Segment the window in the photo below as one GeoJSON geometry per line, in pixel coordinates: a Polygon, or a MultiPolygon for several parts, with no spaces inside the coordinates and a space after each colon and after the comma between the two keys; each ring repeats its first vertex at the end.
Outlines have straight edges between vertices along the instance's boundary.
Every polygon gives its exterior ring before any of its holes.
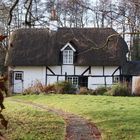
{"type": "Polygon", "coordinates": [[[15,80],[22,80],[24,78],[22,76],[23,74],[19,72],[15,73],[15,80]]]}
{"type": "Polygon", "coordinates": [[[113,79],[113,83],[119,83],[120,81],[120,77],[118,76],[114,76],[113,79]]]}
{"type": "Polygon", "coordinates": [[[73,64],[73,50],[64,50],[63,53],[63,64],[73,64]]]}
{"type": "Polygon", "coordinates": [[[74,52],[76,52],[76,51],[70,42],[69,42],[64,46],[63,47],[60,51],[63,52],[63,64],[73,64],[74,56],[74,52]]]}
{"type": "Polygon", "coordinates": [[[78,77],[67,77],[67,81],[71,83],[72,85],[77,86],[78,86],[78,77]]]}

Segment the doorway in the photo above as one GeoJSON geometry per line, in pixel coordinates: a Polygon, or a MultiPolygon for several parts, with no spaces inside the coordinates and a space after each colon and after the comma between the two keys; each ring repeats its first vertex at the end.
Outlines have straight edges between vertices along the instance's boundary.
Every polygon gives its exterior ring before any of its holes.
{"type": "Polygon", "coordinates": [[[88,76],[83,76],[79,77],[79,86],[82,87],[88,87],[88,76]]]}
{"type": "Polygon", "coordinates": [[[23,91],[23,71],[14,71],[14,93],[22,93],[23,91]]]}

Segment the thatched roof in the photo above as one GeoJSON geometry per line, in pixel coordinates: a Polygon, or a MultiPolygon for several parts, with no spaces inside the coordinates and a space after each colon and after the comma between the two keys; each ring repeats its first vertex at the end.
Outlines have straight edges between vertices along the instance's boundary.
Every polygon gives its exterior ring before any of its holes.
{"type": "Polygon", "coordinates": [[[121,65],[126,62],[126,54],[128,50],[127,46],[124,40],[119,36],[111,37],[106,48],[96,49],[98,48],[103,47],[107,40],[108,36],[109,36],[116,33],[113,29],[109,28],[59,28],[57,32],[51,32],[47,29],[37,29],[33,28],[35,29],[19,29],[12,33],[10,37],[8,58],[6,62],[7,65],[12,66],[34,66],[57,65],[62,65],[60,49],[67,43],[70,42],[76,50],[75,57],[76,58],[74,64],[77,65],[110,65],[108,66],[115,65],[121,65]],[[95,48],[95,49],[91,49],[91,48],[95,48]]]}
{"type": "Polygon", "coordinates": [[[127,62],[123,67],[122,70],[122,74],[124,75],[128,75],[131,76],[129,75],[134,76],[138,76],[139,75],[140,77],[140,61],[131,61],[127,62]]]}

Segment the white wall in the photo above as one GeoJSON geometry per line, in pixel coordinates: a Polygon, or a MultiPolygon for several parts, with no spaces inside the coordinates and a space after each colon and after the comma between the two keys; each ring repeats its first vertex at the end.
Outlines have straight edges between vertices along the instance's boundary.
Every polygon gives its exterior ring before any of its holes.
{"type": "MultiPolygon", "coordinates": [[[[62,75],[66,75],[64,74],[67,73],[67,75],[74,75],[74,66],[72,65],[62,65],[62,75]]],[[[92,66],[91,69],[91,75],[95,75],[94,76],[98,75],[102,76],[103,74],[103,66],[92,66]]],[[[115,66],[105,66],[104,69],[104,74],[107,75],[112,75],[114,71],[119,67],[115,66]]],[[[80,75],[90,66],[75,66],[75,75],[80,75]]],[[[56,75],[58,75],[56,74],[61,75],[61,66],[49,66],[49,67],[56,75]]],[[[114,75],[118,75],[121,73],[119,72],[121,71],[117,70],[114,75]]],[[[89,74],[89,69],[84,75],[88,76],[89,74]]],[[[48,69],[47,70],[47,74],[52,74],[48,69]]]]}
{"type": "MultiPolygon", "coordinates": [[[[90,76],[99,76],[101,77],[89,77],[88,80],[88,88],[93,89],[94,89],[100,86],[104,86],[105,84],[105,78],[101,76],[103,76],[103,66],[92,66],[91,69],[91,74],[89,74],[89,70],[83,75],[90,76]]],[[[120,71],[118,69],[115,73],[114,72],[118,67],[119,66],[104,66],[104,75],[108,75],[108,76],[110,75],[111,76],[114,73],[115,76],[116,75],[120,75],[120,71]]],[[[74,66],[72,65],[62,65],[62,75],[65,75],[66,72],[67,74],[68,75],[74,75],[74,66]]],[[[75,75],[79,75],[79,76],[90,66],[75,66],[75,75]]],[[[54,76],[50,77],[48,77],[47,80],[48,81],[47,84],[50,83],[57,82],[58,79],[58,81],[65,80],[65,76],[61,77],[60,76],[57,78],[54,76]]],[[[59,66],[49,66],[50,69],[56,74],[57,74],[61,75],[61,67],[59,66]]],[[[108,77],[106,77],[106,81],[106,85],[109,86],[113,84],[112,81],[112,77],[108,77]]],[[[51,72],[47,71],[48,74],[52,74],[51,72]]]]}
{"type": "MultiPolygon", "coordinates": [[[[88,78],[88,88],[91,89],[96,89],[96,88],[101,86],[105,86],[105,84],[108,86],[113,84],[112,81],[112,77],[106,77],[106,84],[105,82],[105,78],[103,77],[91,77],[94,76],[103,76],[103,67],[99,66],[96,67],[96,66],[92,67],[91,68],[91,74],[92,76],[88,78]]],[[[111,76],[113,73],[118,67],[116,66],[105,66],[104,69],[104,75],[111,76]]],[[[121,71],[117,70],[114,75],[120,75],[120,72],[121,71]]]]}
{"type": "Polygon", "coordinates": [[[74,66],[72,65],[62,65],[62,73],[64,76],[66,72],[67,74],[68,75],[74,75],[74,66]]]}
{"type": "MultiPolygon", "coordinates": [[[[61,73],[61,66],[48,66],[55,74],[60,75],[61,73]]],[[[48,68],[47,70],[47,74],[52,74],[49,70],[48,68]]]]}
{"type": "Polygon", "coordinates": [[[43,84],[45,84],[46,80],[46,67],[36,66],[17,66],[19,67],[15,67],[11,70],[16,71],[23,71],[23,90],[33,85],[37,80],[43,84]]]}
{"type": "Polygon", "coordinates": [[[65,76],[58,76],[58,77],[54,75],[52,76],[47,76],[47,85],[56,83],[58,81],[64,81],[65,80],[65,76]]]}
{"type": "Polygon", "coordinates": [[[47,76],[47,85],[56,83],[57,81],[57,76],[47,76]]]}
{"type": "Polygon", "coordinates": [[[58,79],[60,81],[64,81],[65,80],[65,76],[59,76],[58,79]]]}
{"type": "MultiPolygon", "coordinates": [[[[104,74],[107,75],[112,75],[114,71],[119,67],[115,66],[105,66],[104,69],[104,74]]],[[[121,71],[117,70],[114,75],[119,75],[121,73],[119,72],[121,71]]]]}
{"type": "MultiPolygon", "coordinates": [[[[91,69],[91,74],[94,75],[103,75],[103,66],[92,66],[91,69]]],[[[114,71],[119,67],[117,66],[104,66],[104,75],[112,75],[114,71]]],[[[115,73],[115,75],[119,75],[120,73],[120,72],[118,69],[115,73]]]]}
{"type": "Polygon", "coordinates": [[[88,88],[91,89],[96,89],[97,87],[104,86],[105,85],[104,78],[105,77],[88,77],[88,88]]]}
{"type": "Polygon", "coordinates": [[[93,76],[98,75],[103,75],[103,67],[101,66],[95,66],[93,67],[92,65],[91,70],[91,75],[95,75],[93,76]]]}
{"type": "MultiPolygon", "coordinates": [[[[17,66],[19,67],[14,67],[13,71],[22,71],[24,72],[23,76],[24,74],[23,81],[24,79],[23,88],[25,89],[33,85],[36,81],[37,80],[41,82],[42,84],[46,84],[46,67],[44,66],[40,67],[42,66],[17,66]]],[[[61,66],[49,66],[50,69],[57,75],[59,75],[59,77],[55,76],[47,76],[47,84],[51,84],[56,82],[59,81],[65,80],[65,76],[61,76],[60,76],[62,71],[62,74],[62,75],[66,75],[64,74],[67,73],[67,75],[74,75],[74,66],[72,65],[62,65],[62,67],[61,66]],[[62,70],[60,69],[62,68],[62,70]]],[[[88,80],[88,88],[94,89],[98,86],[105,84],[104,77],[89,77],[88,80]],[[96,85],[97,84],[99,85],[96,85]]],[[[103,67],[101,66],[92,66],[91,69],[91,73],[90,75],[88,70],[84,75],[94,76],[98,75],[103,76],[103,67]]],[[[115,67],[105,66],[104,69],[104,73],[105,75],[109,75],[111,76],[113,73],[117,68],[117,66],[115,67]]],[[[79,75],[79,76],[89,67],[87,66],[75,66],[75,75],[79,75]]],[[[112,77],[108,77],[106,79],[106,84],[112,84],[112,77]]],[[[115,74],[115,75],[119,75],[120,74],[119,69],[115,74]]],[[[53,74],[48,70],[47,70],[47,74],[53,74]]]]}
{"type": "MultiPolygon", "coordinates": [[[[62,65],[62,67],[60,66],[47,66],[57,75],[61,75],[61,68],[62,70],[62,75],[66,75],[64,74],[67,73],[67,75],[74,75],[74,65],[62,65]]],[[[52,74],[47,68],[47,74],[51,74],[52,76],[52,74]]]]}
{"type": "Polygon", "coordinates": [[[106,83],[107,85],[111,85],[112,83],[112,77],[106,77],[106,83]]]}
{"type": "MultiPolygon", "coordinates": [[[[80,75],[90,66],[76,66],[75,69],[75,75],[80,75]]],[[[89,71],[88,71],[83,75],[87,75],[85,76],[89,75],[89,71]]]]}
{"type": "Polygon", "coordinates": [[[140,85],[140,76],[133,76],[132,79],[132,93],[135,93],[136,88],[140,86],[139,83],[140,85]]]}

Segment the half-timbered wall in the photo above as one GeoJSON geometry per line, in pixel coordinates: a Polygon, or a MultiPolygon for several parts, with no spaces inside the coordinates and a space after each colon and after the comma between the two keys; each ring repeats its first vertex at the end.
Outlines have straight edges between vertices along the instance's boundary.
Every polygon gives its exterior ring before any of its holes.
{"type": "MultiPolygon", "coordinates": [[[[17,84],[15,79],[12,81],[14,81],[13,83],[14,89],[13,87],[14,92],[21,92],[25,90],[27,88],[35,84],[37,80],[38,81],[41,82],[43,85],[48,84],[46,85],[52,84],[56,82],[65,80],[67,76],[78,77],[79,79],[82,77],[87,77],[87,87],[90,89],[94,89],[100,86],[109,86],[113,84],[113,75],[120,75],[120,70],[118,66],[81,66],[67,65],[64,65],[60,66],[46,66],[48,67],[42,66],[20,66],[12,68],[11,70],[14,71],[14,75],[17,72],[23,72],[23,76],[22,80],[17,82],[17,84]],[[20,89],[22,86],[22,90],[20,89]]],[[[14,76],[13,78],[15,78],[14,76]]]]}
{"type": "Polygon", "coordinates": [[[76,77],[87,76],[88,78],[88,88],[90,89],[94,89],[100,86],[109,86],[113,84],[113,76],[119,76],[120,74],[120,70],[118,66],[91,66],[93,67],[87,66],[81,66],[67,65],[63,65],[61,66],[48,66],[47,73],[46,71],[47,79],[47,84],[51,84],[55,82],[61,81],[66,79],[66,77],[71,76],[76,77]]]}

